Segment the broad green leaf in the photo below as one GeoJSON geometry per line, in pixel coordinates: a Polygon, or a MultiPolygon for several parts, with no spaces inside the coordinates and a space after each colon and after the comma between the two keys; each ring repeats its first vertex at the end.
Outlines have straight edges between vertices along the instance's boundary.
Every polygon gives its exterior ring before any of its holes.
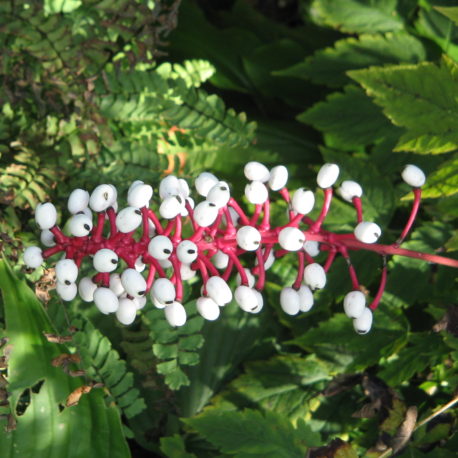
{"type": "Polygon", "coordinates": [[[257,411],[247,409],[241,412],[230,411],[220,412],[213,410],[206,411],[196,417],[182,420],[206,439],[221,450],[221,452],[242,457],[291,458],[304,458],[307,445],[307,438],[302,436],[285,418],[273,412],[261,413],[257,411]]]}
{"type": "Polygon", "coordinates": [[[458,148],[458,101],[455,96],[458,90],[457,64],[445,59],[440,66],[433,63],[426,62],[416,65],[402,65],[381,68],[377,67],[361,70],[349,71],[349,76],[361,84],[374,101],[383,108],[385,115],[396,125],[406,128],[407,132],[401,138],[396,148],[399,151],[411,151],[424,154],[447,152],[458,148]]]}
{"type": "Polygon", "coordinates": [[[401,63],[416,63],[425,59],[425,51],[421,42],[413,36],[403,32],[374,35],[365,34],[355,38],[349,38],[337,41],[334,46],[317,51],[313,56],[309,57],[303,62],[281,71],[276,71],[275,74],[312,80],[315,84],[323,84],[333,87],[342,86],[350,81],[346,74],[347,70],[354,70],[371,66],[401,63]]]}
{"type": "Polygon", "coordinates": [[[396,357],[389,361],[378,374],[387,384],[394,387],[409,379],[415,374],[433,366],[440,362],[443,357],[447,354],[447,346],[445,345],[441,336],[437,334],[429,332],[430,333],[417,333],[410,336],[406,347],[399,351],[396,357]]]}
{"type": "Polygon", "coordinates": [[[434,6],[434,9],[438,11],[445,16],[455,23],[455,25],[458,25],[458,7],[456,6],[452,6],[448,7],[444,6],[434,6]]]}
{"type": "Polygon", "coordinates": [[[397,0],[348,0],[344,1],[338,0],[316,0],[312,3],[311,10],[312,17],[319,23],[330,26],[347,33],[364,33],[385,32],[401,30],[404,26],[403,21],[396,10],[397,0]]]}
{"type": "Polygon", "coordinates": [[[196,454],[186,452],[185,444],[182,437],[178,435],[175,435],[170,437],[162,437],[160,441],[161,447],[161,451],[169,458],[196,458],[196,454]]]}
{"type": "Polygon", "coordinates": [[[63,372],[62,368],[52,366],[52,360],[66,351],[65,347],[47,341],[42,333],[54,331],[52,325],[37,298],[24,282],[17,279],[5,261],[0,260],[0,288],[2,292],[5,316],[6,330],[10,350],[8,364],[8,387],[10,408],[17,420],[17,426],[14,431],[0,434],[0,456],[37,457],[60,457],[126,457],[130,455],[122,430],[118,410],[114,407],[107,407],[103,399],[104,395],[101,390],[95,389],[81,397],[78,405],[61,409],[65,402],[66,397],[77,388],[85,384],[85,379],[79,377],[73,378],[63,372]],[[30,396],[22,415],[16,415],[16,409],[19,402],[26,402],[26,395],[30,396]],[[36,386],[38,382],[43,382],[37,393],[30,389],[36,386]]]}
{"type": "Polygon", "coordinates": [[[315,354],[319,358],[327,362],[337,369],[343,371],[361,370],[378,362],[381,355],[389,357],[404,340],[406,323],[400,319],[400,315],[386,311],[381,307],[374,315],[374,322],[371,332],[366,335],[358,335],[354,330],[352,320],[342,313],[335,313],[327,321],[323,321],[316,327],[308,330],[302,335],[289,342],[315,354]],[[377,348],[377,352],[374,352],[373,348],[377,348]]]}
{"type": "Polygon", "coordinates": [[[79,8],[82,4],[82,0],[44,0],[44,11],[45,15],[49,14],[62,13],[70,13],[75,10],[79,8]]]}
{"type": "Polygon", "coordinates": [[[352,85],[344,87],[344,92],[335,92],[329,95],[325,101],[318,103],[297,117],[299,121],[309,124],[322,132],[325,138],[327,146],[348,150],[353,150],[358,147],[378,142],[391,135],[397,135],[396,129],[392,127],[390,123],[369,97],[360,89],[352,85]]]}
{"type": "Polygon", "coordinates": [[[267,411],[273,411],[284,416],[295,423],[309,412],[308,400],[316,394],[316,389],[312,386],[318,382],[329,379],[329,369],[326,364],[314,357],[303,357],[290,354],[283,356],[277,356],[269,360],[250,362],[245,365],[245,373],[240,376],[227,385],[226,389],[212,399],[212,408],[229,410],[256,405],[267,411]]]}

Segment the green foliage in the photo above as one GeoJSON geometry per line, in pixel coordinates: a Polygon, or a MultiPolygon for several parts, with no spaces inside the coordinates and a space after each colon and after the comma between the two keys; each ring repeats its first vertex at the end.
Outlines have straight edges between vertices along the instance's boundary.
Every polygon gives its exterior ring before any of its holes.
{"type": "MultiPolygon", "coordinates": [[[[116,409],[105,405],[102,391],[95,389],[80,399],[78,405],[71,407],[64,407],[65,399],[74,390],[84,385],[84,380],[80,377],[73,378],[58,367],[53,367],[52,360],[63,355],[65,348],[46,341],[43,332],[53,332],[52,324],[35,295],[24,282],[17,279],[6,262],[0,260],[0,287],[3,298],[6,331],[4,335],[9,341],[3,353],[8,355],[8,384],[6,388],[11,414],[17,419],[14,431],[0,433],[0,448],[2,456],[50,456],[125,457],[129,456],[128,448],[122,433],[119,415],[116,409]]],[[[2,419],[3,428],[7,423],[2,419]]]]}
{"type": "Polygon", "coordinates": [[[297,429],[295,428],[281,416],[272,412],[264,414],[254,410],[247,409],[241,412],[219,412],[215,410],[205,412],[194,418],[185,420],[186,424],[198,431],[201,435],[228,456],[248,457],[262,456],[267,457],[303,457],[307,446],[319,444],[319,436],[311,432],[303,421],[299,422],[297,429]]]}
{"type": "Polygon", "coordinates": [[[185,325],[179,328],[171,328],[163,317],[163,311],[157,309],[151,310],[144,315],[144,322],[150,330],[150,336],[153,342],[152,350],[158,361],[156,365],[157,372],[165,377],[165,382],[171,389],[176,390],[183,386],[189,385],[190,381],[185,372],[183,371],[182,366],[193,366],[199,363],[199,355],[196,351],[204,344],[204,339],[200,332],[203,325],[203,318],[196,313],[195,302],[186,304],[188,319],[185,325]]]}
{"type": "MultiPolygon", "coordinates": [[[[276,2],[220,2],[129,0],[19,0],[0,3],[2,60],[0,71],[0,247],[16,274],[0,261],[0,339],[10,338],[0,349],[0,427],[1,456],[129,456],[127,437],[133,453],[176,458],[315,456],[339,457],[380,456],[382,446],[402,456],[455,457],[458,444],[456,408],[428,420],[429,416],[455,398],[458,384],[457,284],[455,270],[400,256],[387,257],[388,275],[385,294],[374,315],[373,332],[363,336],[355,334],[352,323],[342,312],[342,298],[352,288],[345,259],[338,257],[328,271],[326,289],[316,292],[313,310],[291,318],[283,313],[279,303],[280,290],[295,280],[297,259],[294,253],[277,260],[268,273],[262,314],[244,314],[234,302],[223,307],[217,322],[205,322],[195,311],[200,285],[192,283],[184,290],[188,324],[172,330],[162,312],[148,303],[133,325],[122,328],[87,303],[62,303],[51,290],[53,272],[42,268],[31,274],[24,270],[20,251],[38,238],[31,211],[40,201],[51,200],[62,210],[61,221],[65,225],[67,192],[76,187],[90,190],[101,182],[116,184],[120,196],[137,179],[153,184],[156,199],[158,180],[168,172],[191,179],[205,169],[229,182],[237,200],[244,193],[243,164],[249,160],[288,167],[290,191],[304,186],[316,190],[316,172],[323,162],[339,163],[341,180],[355,180],[363,186],[364,220],[377,222],[382,228],[382,243],[395,243],[409,215],[412,194],[398,174],[406,163],[418,164],[428,175],[422,194],[426,199],[403,248],[457,257],[457,95],[458,29],[455,7],[438,0],[303,0],[278,7],[276,2]],[[74,407],[63,407],[67,396],[80,386],[90,387],[74,407]],[[78,366],[53,367],[52,360],[65,354],[82,359],[78,366]],[[47,304],[40,304],[22,279],[39,280],[36,290],[47,304]],[[67,343],[48,343],[42,332],[68,336],[67,343]],[[407,417],[414,407],[419,411],[416,423],[407,417]]],[[[352,250],[349,254],[363,291],[372,299],[379,289],[381,259],[374,253],[352,250]]],[[[336,194],[323,228],[338,233],[353,231],[356,209],[336,194]]],[[[274,223],[284,224],[287,205],[272,192],[274,223]]],[[[312,217],[318,217],[324,194],[318,188],[312,217]]],[[[324,264],[328,252],[324,249],[315,259],[324,264]]]]}

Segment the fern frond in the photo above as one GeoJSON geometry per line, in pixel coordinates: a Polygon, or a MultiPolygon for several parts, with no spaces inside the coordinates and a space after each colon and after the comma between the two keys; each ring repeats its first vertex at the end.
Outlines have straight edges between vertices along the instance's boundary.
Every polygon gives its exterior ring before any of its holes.
{"type": "Polygon", "coordinates": [[[157,372],[165,376],[165,383],[173,390],[177,390],[182,386],[186,386],[190,384],[190,380],[182,368],[182,366],[191,366],[199,363],[199,353],[196,351],[203,346],[204,338],[200,332],[204,323],[203,318],[197,314],[195,300],[185,305],[188,316],[188,320],[184,326],[177,328],[171,328],[165,319],[163,310],[152,309],[142,316],[144,322],[150,331],[150,337],[154,343],[152,349],[154,354],[160,362],[156,366],[157,372]]]}
{"type": "Polygon", "coordinates": [[[142,412],[146,407],[145,400],[141,397],[138,389],[134,387],[134,377],[132,373],[127,371],[126,364],[120,357],[117,351],[113,349],[108,338],[95,328],[89,320],[78,319],[74,324],[79,330],[74,336],[73,340],[76,345],[81,356],[82,362],[88,376],[104,384],[116,404],[122,411],[127,418],[131,418],[142,412]]]}
{"type": "Polygon", "coordinates": [[[254,135],[255,123],[248,123],[244,113],[237,114],[234,110],[226,108],[222,99],[215,95],[210,96],[203,90],[188,86],[187,82],[180,78],[164,78],[159,71],[139,71],[115,73],[107,73],[105,79],[106,87],[98,86],[98,101],[102,113],[106,118],[123,123],[139,123],[163,121],[167,127],[176,127],[187,130],[191,135],[213,141],[218,144],[229,146],[247,146],[252,140],[254,135]]]}

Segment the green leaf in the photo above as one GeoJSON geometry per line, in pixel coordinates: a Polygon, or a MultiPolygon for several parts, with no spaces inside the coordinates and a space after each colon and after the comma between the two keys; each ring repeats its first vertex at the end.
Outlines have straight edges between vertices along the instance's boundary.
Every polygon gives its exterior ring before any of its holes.
{"type": "Polygon", "coordinates": [[[35,457],[43,456],[54,457],[126,457],[130,456],[122,430],[118,410],[114,407],[107,407],[103,399],[104,395],[101,390],[93,389],[90,393],[83,395],[76,406],[59,409],[69,394],[85,383],[81,377],[73,378],[63,372],[62,368],[53,367],[51,360],[67,351],[65,347],[46,341],[43,332],[54,332],[48,317],[34,294],[23,281],[17,279],[5,261],[0,260],[0,287],[3,297],[6,329],[5,333],[9,340],[8,381],[9,402],[12,413],[16,416],[17,426],[14,431],[0,434],[0,456],[35,457]],[[25,403],[25,412],[21,415],[16,415],[16,409],[20,401],[25,403]],[[44,382],[37,393],[31,390],[40,380],[44,382]]]}
{"type": "Polygon", "coordinates": [[[170,437],[162,437],[160,441],[161,447],[161,451],[169,458],[196,458],[196,454],[186,452],[185,444],[182,437],[178,435],[175,435],[170,437]]]}
{"type": "Polygon", "coordinates": [[[316,22],[333,27],[343,32],[350,33],[363,33],[386,32],[400,30],[404,27],[402,19],[396,10],[397,0],[348,0],[344,1],[338,0],[315,0],[312,4],[311,9],[311,13],[316,22]]]}
{"type": "Polygon", "coordinates": [[[357,38],[349,38],[337,41],[332,48],[327,48],[317,51],[313,56],[309,57],[303,62],[281,71],[274,72],[275,74],[312,80],[315,84],[323,84],[333,87],[339,87],[350,82],[345,72],[371,66],[401,63],[416,63],[425,59],[425,51],[421,42],[413,36],[403,32],[398,33],[388,33],[384,35],[362,35],[357,38]]]}
{"type": "Polygon", "coordinates": [[[290,354],[283,356],[276,356],[268,360],[250,362],[245,365],[245,373],[234,380],[219,394],[212,399],[212,408],[229,410],[256,405],[267,411],[273,411],[284,416],[293,422],[305,417],[309,411],[308,400],[316,394],[316,389],[312,386],[318,382],[329,379],[329,369],[325,363],[312,356],[304,357],[290,354]]]}
{"type": "MultiPolygon", "coordinates": [[[[422,189],[422,194],[423,198],[435,198],[452,196],[458,193],[458,156],[456,153],[451,159],[443,163],[432,173],[427,178],[426,183],[422,189]]],[[[410,194],[408,198],[412,198],[410,194]]]]}
{"type": "Polygon", "coordinates": [[[44,11],[45,15],[59,13],[70,13],[75,10],[81,6],[82,2],[81,0],[44,0],[44,11]]]}
{"type": "Polygon", "coordinates": [[[402,315],[390,313],[382,309],[378,309],[374,316],[374,323],[370,333],[363,336],[357,334],[353,328],[352,320],[342,313],[336,313],[326,321],[322,321],[317,327],[310,329],[302,335],[289,342],[315,354],[319,358],[327,362],[339,370],[345,371],[362,370],[378,362],[380,355],[388,356],[392,354],[404,339],[406,325],[405,320],[399,320],[402,315]],[[378,348],[375,353],[373,348],[378,348]]]}
{"type": "Polygon", "coordinates": [[[326,141],[327,146],[348,150],[352,150],[358,146],[372,144],[382,140],[388,136],[395,134],[396,130],[390,124],[381,111],[362,90],[352,85],[344,87],[344,93],[336,92],[329,95],[325,101],[318,103],[297,117],[299,121],[310,124],[318,130],[322,131],[326,141]]]}
{"type": "Polygon", "coordinates": [[[272,412],[268,412],[264,415],[257,411],[247,409],[242,412],[220,412],[213,410],[203,413],[196,417],[182,420],[188,425],[195,429],[202,436],[225,453],[241,457],[298,458],[305,456],[306,448],[306,437],[302,438],[299,432],[284,417],[272,412]]]}
{"type": "Polygon", "coordinates": [[[440,6],[434,6],[433,8],[454,22],[455,25],[458,25],[458,7],[454,6],[450,7],[440,6]]]}
{"type": "Polygon", "coordinates": [[[387,117],[396,125],[407,128],[407,132],[401,138],[396,148],[399,151],[411,151],[424,154],[447,152],[458,148],[458,102],[455,96],[458,90],[458,65],[445,58],[440,66],[427,62],[416,65],[403,65],[387,67],[375,67],[363,70],[350,71],[349,76],[360,83],[377,104],[382,107],[387,117]]]}
{"type": "Polygon", "coordinates": [[[435,365],[447,354],[447,346],[445,345],[441,336],[437,334],[427,333],[415,333],[410,336],[407,346],[397,353],[397,357],[389,361],[378,374],[386,383],[394,387],[409,379],[415,374],[435,365]]]}

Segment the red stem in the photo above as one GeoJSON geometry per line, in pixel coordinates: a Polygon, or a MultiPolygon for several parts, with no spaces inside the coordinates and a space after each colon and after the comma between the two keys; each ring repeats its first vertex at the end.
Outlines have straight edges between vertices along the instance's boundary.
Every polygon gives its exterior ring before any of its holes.
{"type": "Polygon", "coordinates": [[[383,265],[379,288],[377,293],[369,307],[371,310],[375,310],[378,307],[386,286],[387,274],[386,258],[384,256],[383,261],[383,265]]]}
{"type": "Polygon", "coordinates": [[[302,250],[297,252],[298,262],[298,269],[296,279],[292,287],[297,290],[300,288],[302,281],[304,273],[305,265],[305,254],[302,250]]]}
{"type": "Polygon", "coordinates": [[[172,264],[174,272],[176,295],[176,301],[181,302],[183,297],[183,285],[181,275],[180,267],[180,263],[177,258],[175,253],[170,256],[170,260],[172,264]]]}
{"type": "Polygon", "coordinates": [[[356,210],[357,216],[357,222],[359,223],[363,221],[363,212],[361,198],[359,197],[353,197],[352,202],[356,210]]]}
{"type": "Polygon", "coordinates": [[[248,218],[244,212],[235,200],[235,199],[231,197],[229,200],[228,205],[234,209],[237,213],[242,221],[243,224],[245,225],[249,225],[250,223],[249,219],[248,218]]]}
{"type": "Polygon", "coordinates": [[[322,207],[320,214],[317,219],[312,225],[310,228],[311,233],[312,232],[318,232],[323,222],[326,217],[330,207],[333,195],[333,189],[331,188],[328,188],[324,189],[324,199],[322,207]]]}
{"type": "Polygon", "coordinates": [[[422,192],[421,188],[414,188],[413,191],[414,195],[414,199],[410,215],[408,220],[400,236],[395,244],[399,246],[403,241],[409,232],[414,222],[419,209],[420,204],[421,200],[421,192],[422,192]]]}
{"type": "Polygon", "coordinates": [[[357,276],[356,272],[351,262],[351,260],[347,250],[343,247],[342,246],[339,250],[339,251],[345,260],[346,260],[352,284],[354,290],[360,290],[360,285],[357,276]]]}

